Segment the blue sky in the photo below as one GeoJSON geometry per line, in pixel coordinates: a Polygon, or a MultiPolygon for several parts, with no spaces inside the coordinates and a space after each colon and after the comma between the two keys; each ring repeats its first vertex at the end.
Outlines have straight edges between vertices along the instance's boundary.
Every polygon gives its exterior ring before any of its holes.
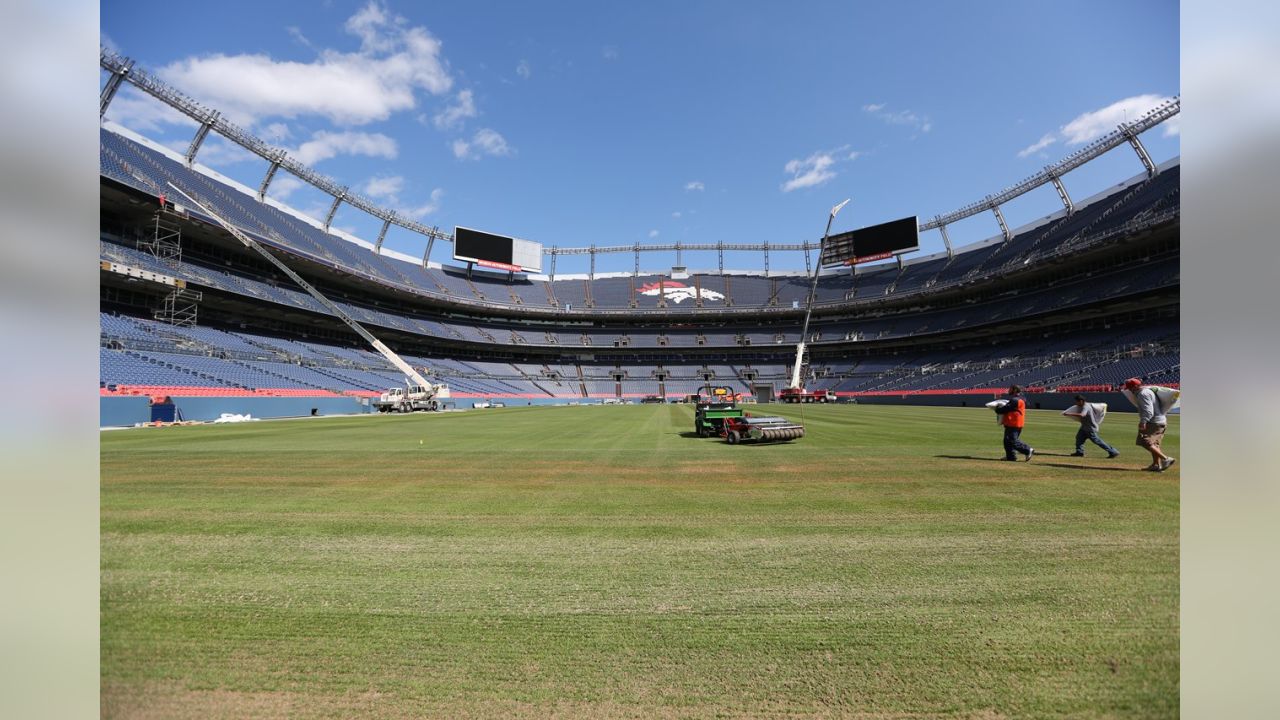
{"type": "MultiPolygon", "coordinates": [[[[102,42],[249,130],[339,181],[429,225],[474,227],[564,247],[662,242],[799,242],[820,237],[830,206],[850,196],[833,233],[916,213],[923,218],[948,212],[1016,182],[1179,91],[1178,2],[810,2],[795,4],[737,2],[557,3],[353,1],[149,5],[105,0],[101,5],[102,42]]],[[[185,150],[195,126],[131,89],[117,96],[107,117],[165,144],[185,150]]],[[[1064,178],[1077,201],[1142,170],[1127,145],[1064,178]]],[[[267,164],[222,141],[210,140],[200,160],[255,188],[267,164]]],[[[1027,222],[1060,208],[1053,189],[1046,186],[1004,208],[1011,226],[1027,222]]],[[[302,184],[281,176],[272,194],[298,208],[322,214],[329,201],[302,184]]],[[[1180,154],[1176,120],[1142,136],[1157,163],[1180,154]]],[[[996,235],[995,220],[988,215],[957,223],[948,230],[956,246],[996,235]]],[[[381,223],[345,207],[334,224],[372,241],[381,223]]],[[[408,231],[392,229],[386,246],[420,256],[426,241],[408,231]]],[[[601,257],[596,270],[632,270],[632,256],[601,257]]],[[[774,253],[772,270],[804,268],[802,255],[774,253]]],[[[729,255],[727,268],[761,269],[761,257],[729,255]]],[[[715,253],[685,253],[692,269],[714,268],[715,253]]],[[[642,256],[642,269],[672,266],[675,254],[642,256]]],[[[934,230],[921,236],[923,253],[943,248],[934,230]]],[[[558,273],[585,269],[585,260],[559,259],[558,273]]],[[[431,259],[448,261],[446,250],[437,247],[431,259]]]]}

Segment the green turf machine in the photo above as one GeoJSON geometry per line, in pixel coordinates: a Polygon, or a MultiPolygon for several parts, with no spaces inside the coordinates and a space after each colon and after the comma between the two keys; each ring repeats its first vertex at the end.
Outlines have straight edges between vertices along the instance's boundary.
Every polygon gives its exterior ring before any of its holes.
{"type": "Polygon", "coordinates": [[[726,418],[742,418],[745,412],[737,404],[735,395],[729,387],[708,387],[698,397],[695,413],[695,432],[700,437],[723,436],[726,418]]]}

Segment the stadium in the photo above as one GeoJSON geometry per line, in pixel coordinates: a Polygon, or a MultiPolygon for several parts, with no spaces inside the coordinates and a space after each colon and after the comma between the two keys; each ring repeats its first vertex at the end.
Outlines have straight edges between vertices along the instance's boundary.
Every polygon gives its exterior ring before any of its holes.
{"type": "MultiPolygon", "coordinates": [[[[829,239],[759,240],[549,246],[488,233],[423,225],[305,165],[125,56],[103,47],[101,116],[125,86],[190,119],[198,129],[184,152],[106,120],[100,129],[100,421],[102,436],[102,710],[107,717],[1060,717],[1166,717],[1178,713],[1178,471],[1145,474],[1130,442],[1121,460],[1070,457],[1072,427],[1059,416],[1080,392],[1111,407],[1111,434],[1132,431],[1124,380],[1179,389],[1179,158],[1152,159],[1141,136],[1179,115],[1176,96],[1005,188],[975,187],[963,208],[922,208],[908,235],[938,234],[946,248],[923,254],[910,239],[867,262],[824,262],[829,239]],[[691,396],[725,387],[749,413],[782,417],[807,431],[793,442],[738,447],[696,434],[691,396]],[[1035,462],[1002,466],[987,403],[1015,384],[1025,388],[1035,462]],[[371,335],[437,392],[432,413],[379,414],[379,397],[413,380],[365,337],[371,335]],[[256,156],[263,174],[254,188],[200,163],[202,144],[215,135],[256,156]],[[1088,197],[1072,197],[1067,174],[1117,152],[1132,158],[1132,172],[1088,197]],[[329,212],[316,218],[269,197],[271,184],[287,174],[326,194],[329,212]],[[1054,194],[1058,207],[1019,227],[1007,223],[1001,207],[1031,192],[1054,194]],[[382,232],[362,239],[332,225],[340,207],[373,216],[382,232]],[[991,237],[952,248],[948,227],[979,216],[991,220],[991,237]],[[421,237],[421,257],[383,247],[391,228],[421,237]],[[726,266],[726,253],[760,258],[756,270],[726,266]],[[835,402],[782,404],[789,389],[835,402]],[[273,421],[213,425],[228,414],[273,421]],[[555,270],[585,257],[587,273],[555,270]]],[[[1166,447],[1176,455],[1178,418],[1171,413],[1166,447]]]]}

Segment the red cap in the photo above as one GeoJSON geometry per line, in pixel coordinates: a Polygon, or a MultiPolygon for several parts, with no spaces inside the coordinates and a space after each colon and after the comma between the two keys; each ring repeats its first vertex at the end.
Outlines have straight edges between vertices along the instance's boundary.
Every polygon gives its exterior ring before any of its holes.
{"type": "Polygon", "coordinates": [[[1140,388],[1142,384],[1141,380],[1137,378],[1131,378],[1126,380],[1124,384],[1124,388],[1130,390],[1134,390],[1140,388]]]}

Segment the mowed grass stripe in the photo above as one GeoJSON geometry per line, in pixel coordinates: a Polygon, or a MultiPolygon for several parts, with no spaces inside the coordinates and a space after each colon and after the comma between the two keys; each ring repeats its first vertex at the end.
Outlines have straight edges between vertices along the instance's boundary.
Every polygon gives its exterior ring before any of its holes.
{"type": "MultiPolygon", "coordinates": [[[[736,447],[691,437],[692,411],[686,406],[512,408],[430,416],[329,419],[104,433],[102,437],[102,677],[105,716],[673,717],[871,714],[888,717],[1170,717],[1178,711],[1178,473],[1145,474],[1129,415],[1112,415],[1102,433],[1125,454],[1117,460],[1068,458],[1075,427],[1055,412],[1032,412],[1025,437],[1039,452],[1033,463],[1000,463],[999,431],[988,410],[867,406],[760,407],[753,411],[804,419],[809,435],[798,443],[736,447]]],[[[1166,443],[1177,456],[1177,419],[1166,443]]]]}

